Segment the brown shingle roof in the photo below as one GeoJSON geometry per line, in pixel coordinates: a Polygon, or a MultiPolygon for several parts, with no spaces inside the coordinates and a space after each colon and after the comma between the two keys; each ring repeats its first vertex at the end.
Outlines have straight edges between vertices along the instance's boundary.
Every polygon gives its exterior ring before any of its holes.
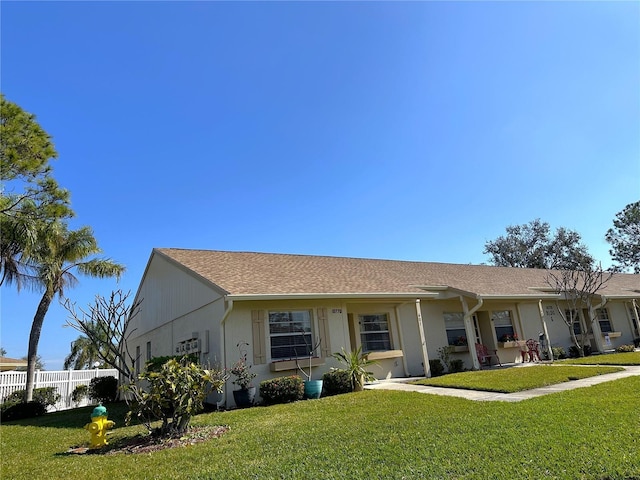
{"type": "MultiPolygon", "coordinates": [[[[418,286],[446,286],[480,295],[497,296],[531,295],[541,293],[535,288],[546,288],[546,270],[500,267],[481,265],[469,265],[321,256],[162,248],[154,250],[177,262],[232,295],[286,294],[318,294],[343,293],[347,294],[418,293],[425,291],[418,286]]],[[[618,274],[608,283],[602,293],[606,295],[623,295],[640,297],[640,275],[618,274]]]]}

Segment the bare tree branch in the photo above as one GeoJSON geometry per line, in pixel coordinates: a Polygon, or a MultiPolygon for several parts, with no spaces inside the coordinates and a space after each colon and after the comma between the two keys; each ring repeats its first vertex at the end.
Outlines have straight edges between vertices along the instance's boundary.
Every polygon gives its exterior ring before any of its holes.
{"type": "Polygon", "coordinates": [[[578,350],[580,356],[584,356],[584,347],[588,341],[589,330],[593,332],[593,325],[598,319],[593,307],[593,301],[600,291],[606,288],[606,284],[615,273],[603,270],[601,264],[596,267],[567,270],[548,270],[546,278],[547,284],[554,289],[555,293],[561,294],[567,308],[563,310],[560,305],[560,300],[556,300],[556,307],[562,319],[567,326],[573,343],[578,350]],[[588,325],[585,329],[581,324],[579,340],[574,329],[574,323],[579,321],[579,310],[587,307],[589,314],[588,325]]]}
{"type": "Polygon", "coordinates": [[[120,289],[112,292],[108,299],[97,294],[94,302],[88,306],[88,311],[78,307],[68,299],[62,304],[69,314],[65,326],[70,326],[85,335],[96,346],[102,361],[114,368],[130,382],[135,381],[135,362],[139,360],[128,350],[128,340],[136,330],[129,327],[130,323],[140,312],[141,299],[130,305],[127,304],[131,291],[125,293],[120,289]]]}

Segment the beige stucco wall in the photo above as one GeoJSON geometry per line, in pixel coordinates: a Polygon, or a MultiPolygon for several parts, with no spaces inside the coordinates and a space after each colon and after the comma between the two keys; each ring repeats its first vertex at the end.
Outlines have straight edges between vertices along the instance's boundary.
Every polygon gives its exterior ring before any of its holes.
{"type": "Polygon", "coordinates": [[[181,268],[155,254],[152,258],[137,294],[137,298],[142,300],[139,313],[129,325],[135,331],[129,339],[128,347],[131,354],[135,354],[136,347],[140,347],[142,365],[147,360],[147,342],[151,342],[151,357],[175,355],[177,345],[188,339],[198,339],[197,350],[203,363],[219,363],[221,359],[219,324],[225,309],[223,297],[204,281],[187,273],[181,268]]]}
{"type": "MultiPolygon", "coordinates": [[[[366,299],[287,300],[237,301],[228,304],[215,287],[159,255],[153,255],[137,295],[142,301],[140,313],[130,324],[137,332],[129,338],[129,350],[133,355],[139,346],[143,364],[147,355],[147,342],[151,342],[151,357],[176,354],[176,346],[187,339],[196,339],[201,362],[230,368],[240,356],[237,344],[249,344],[246,348],[247,358],[257,376],[253,384],[258,387],[261,380],[300,373],[295,369],[273,371],[267,321],[263,327],[265,362],[258,365],[254,356],[252,310],[263,310],[267,319],[269,310],[305,309],[312,311],[314,339],[318,338],[321,329],[318,320],[318,309],[326,309],[328,338],[323,338],[323,347],[330,347],[322,363],[313,369],[313,379],[320,379],[331,367],[341,367],[330,353],[357,348],[361,343],[358,324],[358,314],[384,313],[388,314],[392,351],[377,354],[379,365],[371,368],[377,379],[408,376],[420,376],[424,374],[421,340],[419,333],[415,299],[380,300],[366,299]],[[223,329],[220,324],[226,310],[233,305],[223,329]]],[[[520,339],[536,338],[543,328],[537,300],[501,301],[484,301],[476,314],[483,343],[490,349],[496,348],[502,363],[522,361],[519,348],[504,348],[499,344],[491,318],[491,311],[510,310],[514,328],[520,339]]],[[[463,312],[463,307],[459,297],[448,300],[421,299],[420,306],[429,360],[439,358],[438,349],[448,344],[443,312],[463,312]]],[[[612,347],[632,343],[634,336],[626,302],[611,301],[606,305],[615,331],[620,332],[620,337],[612,338],[612,347]]],[[[555,302],[542,302],[550,344],[568,349],[570,343],[568,329],[557,313],[549,315],[548,305],[555,309],[555,302]]],[[[469,339],[471,351],[453,353],[452,358],[463,359],[466,368],[473,368],[474,339],[469,339]]],[[[228,406],[233,406],[232,391],[235,387],[229,379],[223,397],[211,396],[208,401],[225,400],[228,406]]],[[[469,309],[476,305],[476,300],[469,300],[469,309]]]]}

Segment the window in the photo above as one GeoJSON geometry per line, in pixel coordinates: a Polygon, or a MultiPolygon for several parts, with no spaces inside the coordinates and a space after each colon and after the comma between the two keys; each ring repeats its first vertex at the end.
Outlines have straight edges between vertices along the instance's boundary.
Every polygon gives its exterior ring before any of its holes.
{"type": "Polygon", "coordinates": [[[151,343],[150,341],[146,343],[146,360],[149,361],[151,360],[151,343]]]}
{"type": "Polygon", "coordinates": [[[517,340],[517,335],[515,334],[510,311],[506,310],[502,311],[496,311],[492,312],[492,319],[495,328],[496,336],[499,342],[504,342],[517,340]]]}
{"type": "Polygon", "coordinates": [[[581,323],[577,310],[571,310],[567,309],[565,312],[565,317],[567,322],[571,322],[573,324],[573,328],[574,334],[579,335],[582,333],[581,323]]]}
{"type": "Polygon", "coordinates": [[[297,310],[293,311],[279,311],[269,312],[269,328],[271,352],[271,358],[274,360],[286,360],[298,357],[307,357],[311,355],[312,341],[311,314],[310,310],[297,310]]]}
{"type": "Polygon", "coordinates": [[[466,332],[464,324],[464,314],[461,312],[444,312],[445,327],[448,341],[448,345],[455,346],[465,346],[468,344],[466,336],[466,332]]]}
{"type": "Polygon", "coordinates": [[[139,375],[140,373],[141,353],[141,349],[140,346],[136,346],[136,356],[134,361],[135,363],[135,371],[136,375],[139,375]]]}
{"type": "Polygon", "coordinates": [[[611,322],[609,318],[608,311],[606,308],[601,308],[596,310],[596,314],[600,327],[601,332],[604,333],[612,332],[613,330],[611,322]]]}
{"type": "Polygon", "coordinates": [[[388,316],[385,312],[380,314],[369,314],[359,315],[360,334],[362,347],[362,352],[382,351],[391,350],[391,343],[388,316]]]}

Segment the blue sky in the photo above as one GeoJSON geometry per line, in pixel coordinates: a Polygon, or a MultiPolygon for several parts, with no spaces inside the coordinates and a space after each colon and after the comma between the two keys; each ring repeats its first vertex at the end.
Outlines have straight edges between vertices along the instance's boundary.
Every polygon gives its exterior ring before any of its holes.
{"type": "MultiPolygon", "coordinates": [[[[75,217],[72,226],[90,225],[106,255],[128,266],[121,282],[85,279],[67,295],[81,307],[116,288],[136,290],[153,246],[348,256],[460,263],[482,263],[484,243],[504,233],[505,226],[539,219],[579,231],[592,254],[607,266],[610,261],[604,235],[617,212],[640,198],[640,2],[42,2],[5,2],[1,4],[1,88],[6,97],[33,114],[53,138],[60,157],[54,164],[57,181],[71,191],[75,217]]],[[[1,295],[2,326],[0,343],[13,358],[26,355],[29,330],[40,295],[4,286],[1,295]]],[[[63,326],[67,312],[53,304],[46,319],[39,350],[48,369],[59,369],[77,332],[63,326]]]]}

